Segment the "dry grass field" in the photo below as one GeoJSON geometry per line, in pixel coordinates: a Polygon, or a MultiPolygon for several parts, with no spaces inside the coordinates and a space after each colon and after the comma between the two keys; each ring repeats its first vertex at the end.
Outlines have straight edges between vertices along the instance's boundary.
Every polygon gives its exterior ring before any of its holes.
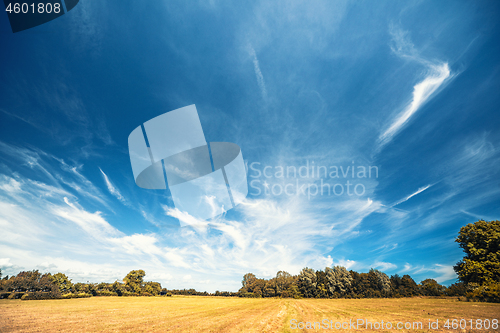
{"type": "Polygon", "coordinates": [[[423,322],[423,329],[375,330],[379,332],[395,331],[402,332],[473,332],[500,331],[496,330],[455,330],[442,328],[447,319],[500,319],[500,304],[475,303],[459,302],[454,299],[411,298],[407,299],[364,299],[358,300],[336,299],[261,299],[206,297],[197,296],[189,297],[97,297],[81,299],[30,301],[12,300],[0,300],[0,332],[200,332],[264,332],[330,331],[354,332],[371,331],[364,328],[354,329],[318,329],[291,329],[290,320],[295,319],[299,322],[319,322],[325,319],[341,323],[361,319],[374,322],[390,322],[394,325],[399,322],[423,322]],[[440,330],[428,329],[429,320],[439,320],[440,330]]]}

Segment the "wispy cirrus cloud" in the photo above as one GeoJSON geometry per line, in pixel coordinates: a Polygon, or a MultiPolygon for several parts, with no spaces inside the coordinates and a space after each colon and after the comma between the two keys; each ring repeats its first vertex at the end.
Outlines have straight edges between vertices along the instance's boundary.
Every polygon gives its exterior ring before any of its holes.
{"type": "Polygon", "coordinates": [[[398,201],[390,207],[398,206],[396,205],[398,205],[409,200],[411,198],[421,193],[434,185],[435,184],[429,184],[429,185],[419,188],[418,190],[406,197],[398,201]]]}
{"type": "Polygon", "coordinates": [[[53,215],[60,217],[66,220],[71,221],[78,225],[82,229],[89,234],[94,235],[96,237],[100,237],[104,235],[120,235],[119,231],[113,227],[102,217],[102,213],[98,211],[94,213],[91,213],[80,207],[75,203],[70,202],[65,196],[63,200],[68,207],[62,205],[58,205],[52,208],[53,215]]]}
{"type": "Polygon", "coordinates": [[[248,45],[248,50],[253,62],[257,83],[261,92],[262,97],[264,101],[267,100],[267,90],[266,86],[262,72],[260,68],[259,61],[257,57],[256,53],[254,49],[251,45],[248,45]]]}
{"type": "Polygon", "coordinates": [[[447,63],[437,65],[432,65],[429,69],[429,73],[424,80],[415,85],[412,98],[408,105],[400,112],[396,115],[389,126],[378,138],[378,149],[380,149],[392,140],[392,139],[408,122],[413,115],[418,111],[421,106],[425,104],[436,91],[450,76],[450,70],[447,63]]]}
{"type": "Polygon", "coordinates": [[[107,187],[109,192],[119,200],[123,203],[127,203],[125,199],[120,192],[111,182],[108,177],[100,167],[99,169],[102,174],[107,187]]]}
{"type": "Polygon", "coordinates": [[[456,273],[451,265],[447,265],[435,264],[435,266],[432,270],[438,274],[440,274],[434,278],[439,283],[443,283],[441,282],[453,280],[457,278],[457,274],[456,273]]]}
{"type": "Polygon", "coordinates": [[[391,46],[392,51],[399,57],[418,62],[427,68],[427,72],[425,78],[413,87],[412,98],[408,101],[403,109],[396,113],[390,121],[390,123],[382,132],[379,136],[377,141],[376,152],[378,152],[387,144],[391,141],[393,137],[399,133],[419,109],[434,96],[436,92],[452,79],[456,75],[451,73],[448,62],[444,62],[428,60],[420,55],[409,38],[408,33],[391,24],[389,31],[392,37],[393,46],[391,46]]]}
{"type": "Polygon", "coordinates": [[[327,236],[332,233],[331,226],[322,226],[321,214],[312,214],[307,212],[307,208],[302,201],[294,198],[280,202],[269,199],[247,200],[238,207],[242,216],[242,220],[230,220],[223,216],[211,221],[200,221],[187,214],[171,208],[165,207],[166,214],[178,218],[182,224],[193,227],[186,227],[181,230],[183,239],[181,247],[183,251],[177,250],[174,255],[170,254],[178,264],[188,263],[193,268],[208,273],[212,266],[228,272],[243,272],[252,269],[256,274],[267,276],[274,275],[277,270],[285,270],[297,273],[306,263],[322,267],[325,263],[331,264],[331,258],[323,257],[320,249],[314,249],[314,239],[319,236],[327,236]],[[205,263],[211,263],[207,267],[205,263]]]}
{"type": "Polygon", "coordinates": [[[414,266],[406,262],[403,269],[398,272],[400,273],[415,274],[419,274],[426,273],[427,278],[435,279],[438,283],[442,283],[446,281],[454,280],[458,277],[454,270],[452,265],[435,264],[430,267],[424,265],[414,266]],[[429,272],[431,272],[434,274],[429,275],[429,272]]]}
{"type": "Polygon", "coordinates": [[[31,80],[25,79],[28,75],[21,72],[11,76],[11,80],[1,86],[10,97],[0,108],[0,112],[13,118],[28,124],[61,145],[68,146],[77,142],[84,142],[79,149],[79,153],[85,157],[96,154],[99,146],[115,145],[107,126],[103,114],[92,110],[96,108],[83,98],[81,92],[73,86],[68,84],[65,77],[50,77],[44,76],[31,80]]]}
{"type": "MultiPolygon", "coordinates": [[[[81,169],[49,154],[24,148],[19,150],[9,145],[3,145],[4,150],[12,150],[27,165],[13,176],[7,176],[10,170],[0,169],[0,220],[4,233],[11,241],[0,242],[3,258],[16,265],[28,269],[35,267],[71,273],[79,279],[94,280],[104,276],[108,279],[117,279],[129,269],[143,268],[153,275],[163,273],[168,266],[168,275],[178,280],[189,270],[194,288],[201,280],[226,281],[228,290],[239,289],[239,280],[245,272],[252,271],[260,276],[271,277],[279,270],[284,270],[297,274],[303,266],[311,266],[321,269],[334,263],[332,257],[325,254],[334,243],[323,245],[317,241],[325,238],[335,240],[336,235],[351,235],[344,224],[333,225],[327,216],[315,210],[311,202],[304,197],[249,199],[239,206],[240,219],[228,219],[226,215],[211,221],[200,221],[174,208],[165,207],[165,214],[179,220],[187,226],[165,232],[161,230],[127,234],[109,221],[112,202],[108,198],[115,193],[108,187],[113,185],[105,173],[100,171],[109,194],[102,192],[86,178],[81,169]],[[83,188],[100,195],[102,202],[91,200],[99,208],[90,210],[81,199],[89,195],[83,193],[83,188]],[[34,181],[24,175],[25,171],[41,169],[38,180],[34,181]],[[27,236],[18,235],[15,231],[21,227],[32,232],[27,236]],[[98,272],[106,262],[108,266],[108,273],[98,272]],[[44,243],[44,252],[38,255],[35,250],[44,243]],[[25,256],[31,257],[30,261],[22,260],[25,256]],[[57,244],[48,239],[58,239],[57,244]],[[78,271],[77,266],[87,267],[78,271]],[[93,270],[88,268],[95,262],[93,270]]],[[[345,214],[355,213],[357,223],[374,208],[370,202],[357,200],[349,204],[345,203],[338,207],[345,214]]],[[[347,260],[340,263],[352,268],[353,261],[347,260]]],[[[126,200],[125,194],[119,193],[126,200]]]]}
{"type": "MultiPolygon", "coordinates": [[[[104,212],[90,210],[84,207],[80,200],[84,195],[74,188],[90,189],[91,182],[76,168],[49,154],[24,148],[20,149],[4,144],[3,151],[10,149],[18,153],[18,158],[32,163],[12,174],[5,164],[0,163],[0,226],[2,230],[0,267],[5,273],[15,274],[20,270],[38,269],[54,273],[58,271],[66,273],[76,281],[111,281],[122,278],[130,270],[140,267],[149,271],[148,278],[152,276],[163,277],[162,283],[168,282],[172,276],[164,271],[168,262],[164,256],[165,252],[157,234],[151,232],[128,235],[110,223],[106,198],[97,202],[104,212]],[[38,165],[50,173],[37,173],[39,180],[34,181],[23,174],[32,168],[39,169],[38,165]],[[68,178],[72,179],[73,186],[66,185],[68,178]]],[[[100,197],[106,196],[101,192],[100,197]]]]}
{"type": "MultiPolygon", "coordinates": [[[[45,180],[43,181],[35,181],[29,178],[25,178],[25,182],[33,183],[43,187],[50,186],[50,192],[64,192],[67,197],[71,196],[78,195],[82,198],[85,198],[109,208],[108,202],[102,194],[102,191],[88,179],[79,172],[83,165],[69,165],[63,160],[36,148],[28,148],[11,145],[0,142],[0,150],[4,155],[10,157],[9,162],[11,163],[15,161],[20,165],[29,169],[35,172],[33,176],[45,180]],[[72,195],[71,190],[77,193],[72,195]]],[[[17,175],[22,170],[17,170],[17,175]]]]}

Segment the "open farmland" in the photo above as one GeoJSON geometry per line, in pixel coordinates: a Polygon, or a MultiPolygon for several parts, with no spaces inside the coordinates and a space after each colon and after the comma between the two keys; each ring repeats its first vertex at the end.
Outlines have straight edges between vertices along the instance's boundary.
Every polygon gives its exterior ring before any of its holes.
{"type": "MultiPolygon", "coordinates": [[[[336,322],[347,322],[361,319],[376,322],[392,323],[403,322],[422,322],[424,326],[420,332],[453,331],[443,328],[446,319],[500,319],[500,304],[476,303],[459,302],[455,299],[410,298],[402,299],[268,299],[205,297],[198,296],[187,297],[173,296],[175,297],[97,297],[81,299],[30,301],[12,300],[0,300],[0,332],[52,332],[56,331],[73,332],[116,332],[120,331],[143,332],[295,332],[303,330],[290,328],[290,320],[295,319],[299,322],[317,322],[327,319],[336,322]],[[439,319],[440,330],[428,330],[429,319],[434,320],[439,319]]],[[[348,329],[332,331],[367,331],[361,328],[358,330],[348,329]]],[[[399,332],[417,331],[403,329],[399,332]]]]}

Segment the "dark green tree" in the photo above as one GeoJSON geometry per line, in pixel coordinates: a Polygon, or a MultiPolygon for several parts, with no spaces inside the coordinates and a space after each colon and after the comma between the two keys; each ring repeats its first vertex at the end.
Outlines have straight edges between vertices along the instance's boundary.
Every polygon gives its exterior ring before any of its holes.
{"type": "Polygon", "coordinates": [[[116,281],[112,284],[111,289],[112,291],[117,293],[118,296],[122,296],[124,294],[125,290],[125,288],[123,284],[117,281],[116,281]]]}
{"type": "Polygon", "coordinates": [[[408,275],[401,277],[398,274],[391,276],[390,281],[391,285],[391,289],[393,296],[398,297],[409,297],[418,295],[419,293],[418,287],[414,280],[408,275]]]}
{"type": "Polygon", "coordinates": [[[467,292],[468,292],[467,287],[463,282],[459,282],[451,285],[447,288],[445,292],[447,296],[465,296],[467,292]]]}
{"type": "Polygon", "coordinates": [[[265,283],[263,296],[266,297],[272,297],[276,296],[276,280],[277,279],[273,278],[269,280],[265,283]]]}
{"type": "Polygon", "coordinates": [[[133,292],[137,293],[141,293],[144,287],[144,281],[143,279],[146,274],[144,270],[131,270],[126,276],[123,280],[128,289],[133,292]]]}
{"type": "Polygon", "coordinates": [[[387,296],[391,289],[391,285],[390,278],[384,273],[380,271],[375,269],[371,269],[370,272],[373,272],[377,277],[377,289],[385,296],[387,296]]]}
{"type": "MultiPolygon", "coordinates": [[[[294,280],[293,276],[289,273],[285,271],[279,271],[276,276],[276,296],[282,296],[282,292],[283,294],[290,286],[294,281],[294,280]]],[[[282,297],[286,297],[288,296],[284,296],[282,297]]]]}
{"type": "Polygon", "coordinates": [[[327,267],[325,269],[327,283],[327,287],[331,296],[336,297],[342,296],[346,294],[350,289],[352,284],[353,278],[346,268],[342,266],[334,266],[333,268],[327,267]]]}
{"type": "Polygon", "coordinates": [[[66,293],[71,291],[73,287],[73,283],[71,281],[65,274],[61,273],[56,273],[51,277],[54,284],[58,286],[59,290],[63,293],[66,293]]]}
{"type": "Polygon", "coordinates": [[[443,295],[446,289],[447,288],[437,283],[438,282],[433,279],[426,279],[422,281],[421,281],[420,285],[421,293],[426,296],[439,296],[443,295]]]}
{"type": "Polygon", "coordinates": [[[297,299],[302,297],[297,285],[295,282],[293,282],[283,291],[281,296],[284,297],[291,298],[295,298],[297,299]]]}
{"type": "Polygon", "coordinates": [[[242,282],[242,287],[247,289],[254,283],[257,278],[256,277],[253,273],[248,273],[244,275],[242,282]]]}
{"type": "Polygon", "coordinates": [[[317,282],[315,298],[324,298],[328,297],[328,282],[326,277],[326,273],[323,271],[319,270],[317,271],[316,272],[316,280],[317,282]]]}
{"type": "Polygon", "coordinates": [[[155,296],[159,294],[161,292],[162,288],[160,283],[156,282],[147,282],[146,281],[144,290],[148,293],[155,296]]]}
{"type": "Polygon", "coordinates": [[[404,275],[401,280],[402,286],[403,287],[405,292],[403,296],[408,297],[414,296],[418,295],[419,292],[418,287],[416,283],[410,275],[404,275]]]}
{"type": "Polygon", "coordinates": [[[300,292],[304,297],[309,298],[314,297],[316,293],[316,288],[317,284],[316,277],[316,273],[313,269],[309,268],[305,267],[307,268],[303,268],[299,274],[298,279],[298,287],[300,292]]]}
{"type": "Polygon", "coordinates": [[[467,284],[472,283],[482,285],[496,283],[500,282],[500,221],[497,220],[488,222],[483,220],[476,221],[461,228],[458,236],[455,240],[465,252],[465,257],[454,266],[454,271],[458,274],[459,280],[467,284]]]}

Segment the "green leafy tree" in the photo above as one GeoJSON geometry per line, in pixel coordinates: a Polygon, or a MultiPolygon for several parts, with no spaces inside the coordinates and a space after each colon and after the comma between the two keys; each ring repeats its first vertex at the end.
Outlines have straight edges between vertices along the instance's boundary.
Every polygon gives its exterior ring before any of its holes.
{"type": "Polygon", "coordinates": [[[118,296],[122,296],[124,294],[125,290],[125,286],[121,283],[117,281],[116,281],[112,284],[111,289],[112,291],[117,293],[118,296]]]}
{"type": "Polygon", "coordinates": [[[145,291],[150,294],[155,296],[159,294],[161,294],[160,293],[162,289],[161,284],[157,282],[146,282],[145,285],[145,291]]]}
{"type": "Polygon", "coordinates": [[[272,297],[276,296],[276,291],[275,286],[276,288],[276,282],[275,278],[273,278],[269,280],[265,283],[263,296],[266,297],[272,297]]]}
{"type": "Polygon", "coordinates": [[[447,296],[465,296],[468,290],[467,291],[467,286],[462,282],[461,282],[450,285],[445,292],[447,296]]]}
{"type": "Polygon", "coordinates": [[[50,273],[42,274],[37,270],[31,271],[23,271],[7,280],[3,280],[4,284],[4,290],[12,292],[30,292],[33,299],[52,298],[58,298],[61,294],[57,285],[53,283],[52,277],[50,273]]]}
{"type": "Polygon", "coordinates": [[[475,284],[479,285],[492,284],[500,282],[500,221],[497,220],[488,222],[483,220],[478,221],[467,225],[461,228],[459,232],[459,236],[455,240],[465,252],[465,257],[454,266],[454,271],[458,274],[459,280],[467,284],[475,284]]]}
{"type": "Polygon", "coordinates": [[[396,297],[409,297],[418,295],[419,293],[418,287],[414,280],[408,275],[400,277],[397,273],[390,278],[391,288],[392,293],[396,297]]]}
{"type": "Polygon", "coordinates": [[[386,295],[391,289],[391,285],[390,278],[384,273],[380,271],[375,269],[371,269],[370,272],[373,272],[377,277],[377,284],[378,290],[385,293],[386,295]]]}
{"type": "Polygon", "coordinates": [[[316,280],[317,282],[315,298],[324,298],[328,297],[328,289],[327,287],[328,283],[325,272],[319,269],[316,273],[316,280]]]}
{"type": "Polygon", "coordinates": [[[283,291],[281,296],[284,297],[295,298],[297,299],[302,297],[302,296],[296,283],[294,282],[293,282],[283,291]]]}
{"type": "Polygon", "coordinates": [[[78,282],[73,285],[73,290],[77,293],[86,293],[88,290],[87,285],[83,283],[78,282]]]}
{"type": "Polygon", "coordinates": [[[242,287],[239,291],[239,295],[250,297],[265,297],[269,291],[266,291],[266,285],[268,281],[264,279],[260,279],[256,278],[254,274],[248,273],[244,275],[242,282],[242,287]]]}
{"type": "Polygon", "coordinates": [[[59,290],[63,293],[66,293],[71,291],[73,287],[73,283],[71,281],[65,274],[61,273],[56,273],[51,277],[54,284],[58,286],[59,290]]]}
{"type": "Polygon", "coordinates": [[[341,295],[345,295],[350,289],[352,284],[353,278],[346,268],[341,266],[336,266],[332,268],[326,267],[325,270],[329,293],[332,296],[337,297],[341,295]]]}
{"type": "Polygon", "coordinates": [[[305,267],[307,268],[303,268],[299,274],[298,279],[298,287],[300,292],[303,296],[307,298],[314,297],[316,293],[317,282],[316,279],[316,273],[313,269],[309,268],[305,267]]]}
{"type": "Polygon", "coordinates": [[[264,293],[266,282],[266,280],[264,279],[256,279],[252,285],[251,288],[256,297],[262,297],[264,293]]]}
{"type": "Polygon", "coordinates": [[[285,271],[279,271],[276,276],[276,288],[275,286],[276,292],[276,296],[288,297],[289,296],[284,296],[282,295],[290,286],[294,281],[294,280],[293,276],[289,273],[285,271]]]}
{"type": "Polygon", "coordinates": [[[137,293],[141,293],[144,287],[144,281],[143,279],[146,274],[144,270],[131,270],[126,276],[123,280],[128,289],[133,292],[137,293]]]}
{"type": "Polygon", "coordinates": [[[108,284],[103,282],[102,282],[98,284],[97,285],[96,287],[98,291],[109,291],[108,286],[108,284]]]}
{"type": "Polygon", "coordinates": [[[426,296],[439,296],[443,295],[447,288],[443,286],[433,279],[426,279],[422,281],[421,281],[420,285],[421,293],[426,296]]]}
{"type": "Polygon", "coordinates": [[[242,287],[247,291],[256,280],[257,279],[255,275],[252,273],[248,273],[244,275],[242,282],[242,287]]]}
{"type": "Polygon", "coordinates": [[[418,295],[418,287],[416,283],[411,276],[407,275],[404,275],[401,280],[402,287],[404,288],[405,292],[404,296],[409,297],[418,295]]]}

